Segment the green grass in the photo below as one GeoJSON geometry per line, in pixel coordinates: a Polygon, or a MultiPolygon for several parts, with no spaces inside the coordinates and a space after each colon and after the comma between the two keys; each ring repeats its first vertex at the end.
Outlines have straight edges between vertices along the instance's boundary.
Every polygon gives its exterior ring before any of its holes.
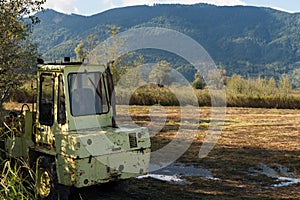
{"type": "Polygon", "coordinates": [[[2,160],[1,164],[1,168],[0,193],[0,199],[25,199],[23,200],[31,199],[35,199],[34,190],[34,175],[33,173],[28,166],[23,160],[19,159],[15,160],[2,160]]]}

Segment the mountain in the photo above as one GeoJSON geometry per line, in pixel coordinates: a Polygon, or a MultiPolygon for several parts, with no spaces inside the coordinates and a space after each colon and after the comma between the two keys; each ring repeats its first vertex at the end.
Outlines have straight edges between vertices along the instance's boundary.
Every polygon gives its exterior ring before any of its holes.
{"type": "MultiPolygon", "coordinates": [[[[292,14],[268,8],[244,6],[224,7],[205,4],[185,5],[175,4],[171,5],[136,6],[113,9],[91,16],[82,16],[73,14],[69,15],[59,13],[53,10],[46,10],[35,15],[40,18],[41,23],[34,27],[33,39],[37,44],[45,60],[60,60],[64,55],[75,57],[74,50],[80,40],[84,40],[89,34],[94,33],[98,35],[98,39],[103,40],[108,37],[107,32],[109,25],[116,25],[122,31],[135,27],[163,27],[173,29],[181,32],[191,37],[204,47],[211,56],[218,66],[226,69],[228,75],[236,73],[246,76],[273,76],[277,77],[281,74],[286,73],[290,73],[300,67],[300,13],[296,13],[292,14]]],[[[190,72],[184,74],[189,76],[189,80],[193,80],[193,71],[180,67],[179,61],[176,67],[190,72]]]]}

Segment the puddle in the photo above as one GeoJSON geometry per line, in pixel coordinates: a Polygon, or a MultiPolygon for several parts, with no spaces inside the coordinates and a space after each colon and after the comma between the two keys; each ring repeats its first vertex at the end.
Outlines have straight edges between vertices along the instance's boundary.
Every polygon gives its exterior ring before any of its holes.
{"type": "Polygon", "coordinates": [[[248,170],[252,173],[250,174],[255,176],[260,174],[265,175],[271,178],[275,179],[276,184],[270,185],[275,188],[279,187],[283,187],[288,186],[295,184],[300,183],[300,179],[296,177],[295,173],[291,172],[290,171],[288,168],[278,164],[274,164],[275,167],[272,168],[268,166],[263,163],[259,163],[258,168],[251,168],[248,170]]]}
{"type": "Polygon", "coordinates": [[[176,182],[181,183],[185,181],[186,180],[180,177],[184,176],[188,176],[191,177],[195,176],[213,180],[219,180],[218,178],[214,178],[211,172],[207,169],[190,165],[186,166],[184,163],[180,163],[176,162],[178,163],[173,163],[164,168],[155,171],[150,174],[143,176],[137,177],[140,178],[146,178],[150,177],[156,179],[169,182],[176,182]]]}
{"type": "Polygon", "coordinates": [[[273,184],[272,187],[280,187],[289,186],[295,184],[300,183],[300,179],[295,178],[281,177],[276,178],[278,179],[278,181],[282,182],[278,184],[273,184]]]}
{"type": "Polygon", "coordinates": [[[182,179],[176,175],[171,176],[169,175],[152,174],[151,174],[147,174],[147,175],[136,177],[139,179],[147,178],[151,178],[163,181],[170,182],[174,182],[181,183],[185,181],[186,180],[182,179]]]}

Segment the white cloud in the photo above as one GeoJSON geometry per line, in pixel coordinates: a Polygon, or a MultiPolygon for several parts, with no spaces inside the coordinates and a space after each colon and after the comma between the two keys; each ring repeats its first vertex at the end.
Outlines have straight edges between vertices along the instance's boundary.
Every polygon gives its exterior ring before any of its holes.
{"type": "Polygon", "coordinates": [[[56,10],[56,11],[70,14],[71,13],[78,13],[79,11],[74,5],[74,0],[47,0],[44,6],[46,8],[50,8],[56,10]]]}
{"type": "Polygon", "coordinates": [[[102,1],[104,5],[115,6],[114,1],[115,0],[102,0],[102,1]]]}
{"type": "Polygon", "coordinates": [[[138,0],[140,1],[132,0],[123,0],[123,6],[137,5],[152,5],[156,3],[167,4],[177,3],[182,4],[189,4],[202,3],[215,4],[213,5],[226,6],[241,5],[245,5],[247,4],[240,0],[184,0],[186,1],[178,0],[138,0]]]}

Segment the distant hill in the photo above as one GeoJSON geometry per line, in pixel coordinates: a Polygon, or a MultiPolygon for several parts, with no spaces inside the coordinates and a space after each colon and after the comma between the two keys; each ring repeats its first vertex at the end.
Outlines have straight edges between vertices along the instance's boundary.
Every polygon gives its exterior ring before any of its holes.
{"type": "MultiPolygon", "coordinates": [[[[115,25],[120,27],[122,32],[123,31],[133,27],[154,26],[170,28],[181,32],[191,37],[197,41],[205,48],[215,61],[217,65],[221,66],[226,69],[228,75],[236,73],[246,76],[278,76],[283,73],[288,73],[300,66],[300,13],[291,14],[268,8],[263,8],[243,6],[225,7],[220,7],[206,4],[184,5],[179,5],[174,5],[137,6],[113,9],[92,16],[68,15],[57,12],[53,10],[47,10],[36,14],[42,22],[34,28],[34,41],[38,44],[39,50],[43,55],[44,59],[49,60],[61,59],[65,55],[75,57],[74,50],[80,40],[85,39],[89,33],[94,33],[98,34],[100,39],[104,40],[107,36],[106,32],[108,28],[107,25],[115,25]]],[[[192,71],[185,75],[193,76],[192,71]]],[[[189,77],[190,80],[194,77],[189,77]]]]}

